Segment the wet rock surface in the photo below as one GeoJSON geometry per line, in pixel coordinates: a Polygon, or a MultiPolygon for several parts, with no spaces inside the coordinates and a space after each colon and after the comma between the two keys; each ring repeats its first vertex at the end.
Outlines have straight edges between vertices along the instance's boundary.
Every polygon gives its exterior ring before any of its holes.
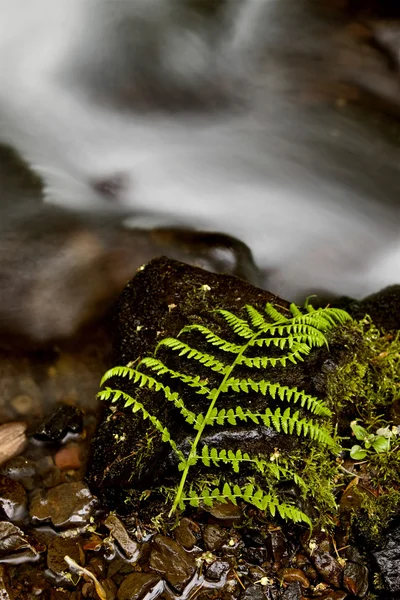
{"type": "Polygon", "coordinates": [[[196,568],[196,564],[193,556],[188,553],[172,539],[162,535],[158,535],[153,538],[149,564],[152,569],[164,576],[167,580],[177,592],[182,592],[185,586],[195,573],[196,568]]]}
{"type": "Polygon", "coordinates": [[[96,503],[96,499],[90,492],[88,486],[81,482],[71,482],[62,484],[41,493],[34,497],[30,506],[30,515],[33,522],[37,524],[42,523],[50,523],[57,528],[66,528],[76,527],[87,524],[94,510],[96,503]]]}
{"type": "Polygon", "coordinates": [[[117,596],[118,600],[141,600],[157,586],[162,579],[156,574],[152,573],[132,573],[125,578],[118,590],[117,596]]]}
{"type": "Polygon", "coordinates": [[[400,526],[398,526],[387,532],[384,548],[373,553],[378,566],[381,575],[387,589],[390,593],[400,595],[400,526]]]}

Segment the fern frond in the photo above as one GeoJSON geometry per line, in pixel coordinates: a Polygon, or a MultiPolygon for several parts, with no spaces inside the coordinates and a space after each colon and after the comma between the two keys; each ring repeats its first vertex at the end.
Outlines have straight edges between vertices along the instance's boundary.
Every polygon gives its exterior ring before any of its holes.
{"type": "Polygon", "coordinates": [[[295,403],[299,403],[302,408],[306,408],[316,415],[330,417],[332,413],[322,400],[308,394],[304,391],[294,387],[284,386],[278,383],[272,383],[266,380],[256,381],[252,379],[242,380],[238,378],[231,377],[226,382],[226,388],[231,388],[237,392],[246,392],[253,391],[258,392],[265,396],[268,393],[274,399],[278,398],[282,401],[295,403]]]}
{"type": "Polygon", "coordinates": [[[248,313],[249,317],[251,323],[254,328],[259,328],[262,326],[266,324],[265,318],[262,316],[260,312],[256,310],[253,306],[250,305],[246,305],[246,309],[248,313]]]}
{"type": "Polygon", "coordinates": [[[267,315],[274,324],[283,324],[287,322],[289,320],[276,309],[271,303],[267,303],[265,307],[265,311],[267,315]]]}
{"type": "Polygon", "coordinates": [[[303,355],[306,356],[310,353],[311,349],[309,345],[305,343],[299,343],[294,341],[292,344],[292,351],[285,355],[275,357],[265,356],[251,358],[242,355],[238,360],[238,364],[243,364],[250,368],[266,368],[269,366],[275,367],[280,366],[286,367],[288,362],[295,364],[299,361],[304,361],[303,355]]]}
{"type": "Polygon", "coordinates": [[[238,407],[236,409],[222,410],[216,415],[210,418],[211,421],[221,425],[229,424],[235,426],[238,420],[243,421],[250,420],[256,424],[263,423],[266,427],[273,428],[279,432],[283,432],[287,434],[307,437],[324,445],[332,447],[337,446],[327,429],[307,418],[299,419],[299,411],[295,411],[292,415],[289,407],[282,413],[279,407],[273,411],[269,408],[266,408],[265,412],[254,412],[249,409],[244,410],[238,407]]]}
{"type": "Polygon", "coordinates": [[[260,488],[256,488],[252,483],[242,488],[237,485],[232,486],[225,482],[222,490],[215,488],[211,490],[205,487],[200,496],[191,488],[187,497],[181,497],[180,509],[184,510],[186,502],[194,507],[198,507],[202,504],[207,506],[211,506],[216,502],[225,503],[229,501],[236,505],[238,500],[244,499],[247,502],[254,505],[261,511],[269,512],[273,518],[278,514],[284,519],[297,523],[305,523],[311,528],[311,522],[308,516],[291,504],[280,502],[279,498],[271,493],[264,493],[260,488]]]}
{"type": "Polygon", "coordinates": [[[218,309],[216,312],[222,316],[225,320],[231,329],[238,335],[246,339],[250,339],[255,333],[250,327],[247,321],[238,317],[229,311],[221,309],[218,309]]]}
{"type": "MultiPolygon", "coordinates": [[[[149,389],[162,392],[167,400],[175,405],[179,410],[182,415],[189,424],[193,424],[196,422],[197,416],[194,412],[187,409],[183,400],[177,392],[172,392],[169,387],[149,376],[135,369],[128,367],[117,367],[106,372],[102,379],[103,383],[109,379],[116,376],[116,370],[120,377],[122,373],[126,374],[121,376],[124,376],[136,383],[138,383],[141,388],[145,386],[149,389]]],[[[131,396],[127,395],[130,400],[131,396]]],[[[112,388],[106,388],[110,390],[112,388]]]]}
{"type": "Polygon", "coordinates": [[[160,346],[166,346],[172,350],[177,351],[179,356],[186,356],[187,358],[196,360],[205,366],[218,373],[225,374],[229,366],[218,360],[212,355],[203,352],[186,344],[178,339],[172,338],[166,338],[160,341],[156,349],[156,353],[160,346]]]}
{"type": "Polygon", "coordinates": [[[219,347],[221,350],[237,354],[242,350],[243,346],[232,343],[227,341],[214,333],[206,327],[198,324],[195,324],[184,327],[179,334],[180,335],[183,333],[193,331],[197,331],[204,335],[207,341],[213,345],[219,347]]]}
{"type": "Polygon", "coordinates": [[[171,377],[180,380],[191,387],[196,388],[196,393],[201,394],[207,394],[211,391],[205,384],[204,380],[201,379],[200,376],[191,376],[171,369],[157,358],[147,357],[142,359],[138,366],[145,365],[159,375],[167,374],[171,377]]]}

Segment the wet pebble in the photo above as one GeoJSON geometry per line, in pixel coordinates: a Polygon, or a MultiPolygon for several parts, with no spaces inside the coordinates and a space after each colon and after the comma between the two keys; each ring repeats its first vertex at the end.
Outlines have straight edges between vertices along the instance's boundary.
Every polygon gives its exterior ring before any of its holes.
{"type": "Polygon", "coordinates": [[[24,487],[18,482],[10,478],[0,474],[0,515],[2,515],[13,521],[19,521],[23,519],[27,510],[27,496],[24,487]]]}
{"type": "Polygon", "coordinates": [[[35,432],[34,437],[39,440],[47,442],[62,442],[68,434],[77,434],[81,433],[83,426],[83,414],[81,410],[75,406],[61,405],[42,422],[35,432]]]}
{"type": "Polygon", "coordinates": [[[42,492],[33,498],[30,507],[30,514],[33,523],[38,524],[46,522],[50,522],[57,528],[77,527],[87,524],[97,502],[96,498],[92,495],[87,485],[82,482],[63,483],[54,488],[42,492]]]}
{"type": "Polygon", "coordinates": [[[114,539],[115,539],[128,560],[133,562],[136,561],[139,555],[139,546],[136,541],[132,540],[126,530],[122,522],[115,515],[111,514],[105,520],[104,524],[109,530],[114,539]]]}
{"type": "Polygon", "coordinates": [[[365,597],[368,591],[368,571],[367,567],[359,563],[348,561],[344,567],[343,580],[344,588],[354,595],[360,598],[365,597]]]}
{"type": "Polygon", "coordinates": [[[204,528],[203,537],[204,543],[207,550],[214,552],[221,549],[225,542],[227,538],[227,532],[217,525],[208,525],[204,528]]]}
{"type": "Polygon", "coordinates": [[[0,465],[21,454],[27,445],[26,428],[26,423],[14,422],[1,425],[0,428],[0,465]]]}
{"type": "Polygon", "coordinates": [[[7,571],[6,567],[0,564],[0,600],[14,600],[14,595],[11,588],[7,571]]]}
{"type": "Polygon", "coordinates": [[[185,517],[181,519],[179,524],[174,531],[175,538],[177,542],[187,549],[192,549],[201,535],[201,530],[199,525],[194,521],[185,517]]]}
{"type": "Polygon", "coordinates": [[[44,551],[46,547],[35,539],[34,537],[26,534],[17,526],[7,521],[0,521],[0,562],[19,563],[19,562],[36,561],[39,556],[39,553],[44,551]]]}
{"type": "Polygon", "coordinates": [[[211,581],[219,582],[222,578],[229,570],[230,566],[228,562],[224,561],[217,560],[207,567],[206,572],[206,578],[211,581]]]}
{"type": "Polygon", "coordinates": [[[161,580],[159,576],[153,573],[146,573],[136,572],[127,576],[123,581],[118,590],[117,596],[118,600],[142,600],[161,580]]]}
{"type": "Polygon", "coordinates": [[[189,554],[174,540],[166,536],[160,535],[156,535],[152,541],[152,548],[149,561],[150,567],[165,577],[165,578],[178,592],[182,592],[185,586],[194,574],[195,570],[195,561],[193,556],[189,554]]]}

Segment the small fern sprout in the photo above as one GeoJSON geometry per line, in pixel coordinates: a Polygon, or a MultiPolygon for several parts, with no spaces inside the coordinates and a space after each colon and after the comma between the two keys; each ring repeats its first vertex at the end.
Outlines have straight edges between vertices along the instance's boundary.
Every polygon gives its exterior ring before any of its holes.
{"type": "Polygon", "coordinates": [[[274,516],[312,526],[309,517],[291,503],[282,501],[272,488],[263,489],[259,481],[290,479],[304,491],[307,487],[301,476],[280,464],[278,448],[269,456],[253,456],[239,449],[209,447],[203,440],[205,431],[214,426],[234,427],[243,422],[268,427],[282,434],[295,436],[337,451],[337,445],[326,422],[332,413],[323,401],[300,389],[269,380],[266,375],[272,370],[303,362],[313,349],[327,345],[327,336],[330,331],[351,319],[345,311],[331,308],[314,309],[308,302],[303,312],[293,303],[284,313],[268,302],[263,312],[250,305],[245,306],[247,319],[224,309],[214,311],[222,320],[229,334],[229,340],[222,337],[210,328],[198,323],[185,326],[176,338],[168,336],[159,342],[153,355],[109,370],[102,378],[101,387],[114,378],[127,379],[134,386],[163,394],[166,401],[176,408],[193,430],[193,438],[187,451],[183,452],[158,416],[150,413],[146,406],[133,395],[107,386],[97,395],[102,401],[120,402],[149,421],[176,455],[180,477],[170,514],[187,506],[211,506],[214,502],[245,501],[274,516]],[[244,472],[248,482],[246,485],[232,484],[228,478],[222,486],[194,488],[188,479],[189,474],[196,465],[206,469],[224,467],[226,472],[236,475],[244,472]],[[183,365],[190,363],[195,371],[197,367],[210,373],[210,378],[175,369],[168,365],[168,355],[174,355],[180,358],[183,365]],[[264,408],[256,410],[245,400],[250,393],[265,399],[264,408]],[[203,412],[196,412],[187,406],[188,393],[191,398],[202,397],[203,412]],[[209,352],[192,345],[193,332],[202,338],[209,352]],[[235,405],[227,408],[223,397],[236,398],[235,405]],[[187,391],[181,394],[173,389],[175,381],[187,391]],[[167,358],[163,361],[158,358],[160,349],[167,358]],[[249,471],[259,476],[259,480],[248,476],[249,471]],[[243,368],[248,374],[243,377],[243,368]],[[268,405],[272,399],[274,406],[268,405]]]}

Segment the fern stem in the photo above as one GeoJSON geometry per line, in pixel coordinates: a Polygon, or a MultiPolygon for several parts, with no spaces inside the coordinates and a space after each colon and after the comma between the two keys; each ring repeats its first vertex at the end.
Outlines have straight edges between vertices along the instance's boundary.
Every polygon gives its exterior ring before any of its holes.
{"type": "Polygon", "coordinates": [[[235,359],[225,374],[223,379],[216,391],[215,395],[210,404],[204,419],[193,442],[189,455],[186,461],[179,485],[174,501],[173,505],[170,511],[169,516],[173,515],[179,505],[184,489],[189,470],[193,463],[193,461],[197,462],[197,446],[202,436],[205,427],[209,422],[214,407],[220,394],[224,388],[234,369],[240,362],[242,356],[249,346],[253,343],[255,339],[261,335],[262,331],[258,331],[247,342],[236,356],[235,359]]]}

